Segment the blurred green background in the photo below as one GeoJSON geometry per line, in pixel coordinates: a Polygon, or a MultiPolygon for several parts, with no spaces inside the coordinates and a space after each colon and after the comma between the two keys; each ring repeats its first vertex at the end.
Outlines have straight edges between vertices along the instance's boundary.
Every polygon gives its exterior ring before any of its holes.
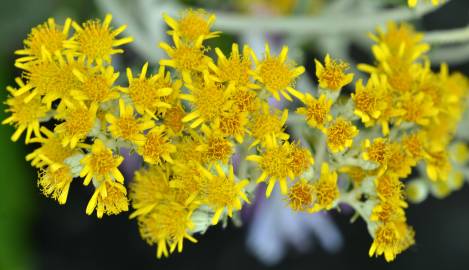
{"type": "MultiPolygon", "coordinates": [[[[14,130],[10,127],[0,125],[0,270],[41,269],[189,269],[263,269],[262,265],[246,251],[245,244],[246,229],[230,227],[226,230],[211,228],[207,235],[199,237],[199,244],[188,244],[183,254],[177,254],[166,260],[155,260],[155,247],[149,247],[140,238],[134,221],[129,221],[126,215],[101,219],[85,216],[84,209],[90,191],[83,188],[81,184],[73,183],[67,206],[61,206],[41,195],[36,185],[36,173],[24,159],[26,153],[31,152],[34,146],[25,146],[22,142],[12,143],[9,138],[14,130]]],[[[383,259],[369,259],[367,253],[371,240],[361,222],[350,225],[348,216],[335,213],[334,218],[343,234],[345,245],[338,254],[328,254],[318,248],[306,254],[290,253],[286,259],[273,269],[356,269],[467,269],[469,262],[469,190],[467,186],[443,201],[431,199],[421,205],[411,206],[409,210],[409,221],[417,230],[417,245],[399,257],[395,263],[386,264],[383,259]]],[[[17,0],[13,1],[2,1],[0,11],[0,89],[11,83],[18,72],[13,67],[14,59],[13,50],[22,47],[21,43],[31,28],[52,16],[60,21],[67,16],[80,20],[99,16],[93,1],[53,0],[17,0]]],[[[459,0],[424,18],[422,25],[428,29],[456,27],[467,25],[469,21],[469,0],[459,0]]],[[[469,75],[469,64],[452,67],[469,75]]],[[[0,120],[5,118],[5,106],[1,104],[0,120]]],[[[0,100],[5,100],[6,91],[0,90],[0,100]]]]}

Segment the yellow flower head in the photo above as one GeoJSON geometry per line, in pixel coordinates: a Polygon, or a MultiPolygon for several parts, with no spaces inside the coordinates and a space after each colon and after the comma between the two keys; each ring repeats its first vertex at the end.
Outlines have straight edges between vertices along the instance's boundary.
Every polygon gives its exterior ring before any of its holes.
{"type": "Polygon", "coordinates": [[[39,136],[31,140],[31,142],[36,143],[41,143],[41,146],[26,156],[26,161],[31,161],[31,165],[35,167],[40,168],[47,166],[49,167],[49,170],[54,171],[64,166],[64,161],[68,158],[77,153],[79,153],[76,149],[72,149],[69,147],[63,146],[61,137],[42,126],[40,130],[46,137],[39,136]]]}
{"type": "Polygon", "coordinates": [[[278,56],[271,55],[269,44],[265,44],[265,58],[259,61],[253,52],[252,56],[256,65],[256,69],[254,75],[257,81],[259,81],[265,88],[269,92],[273,95],[275,99],[280,100],[280,94],[288,100],[292,101],[290,94],[298,98],[302,98],[303,94],[297,90],[294,89],[296,78],[306,71],[302,66],[295,67],[296,65],[292,62],[288,61],[287,57],[288,51],[288,47],[284,46],[278,56]]]}
{"type": "Polygon", "coordinates": [[[419,125],[424,126],[429,125],[431,121],[439,112],[437,108],[435,108],[433,101],[427,96],[421,92],[416,95],[403,95],[401,103],[401,108],[406,112],[398,119],[397,123],[400,123],[402,121],[415,123],[419,125]]]}
{"type": "Polygon", "coordinates": [[[67,39],[72,21],[70,18],[67,18],[63,26],[57,24],[53,18],[49,18],[46,22],[35,27],[31,31],[28,36],[28,38],[23,41],[24,49],[18,50],[14,53],[21,56],[15,62],[20,63],[33,62],[42,59],[45,55],[43,54],[54,54],[63,50],[64,49],[63,44],[67,39]]]}
{"type": "Polygon", "coordinates": [[[101,140],[96,139],[93,144],[90,152],[80,161],[82,165],[84,165],[83,169],[80,172],[80,177],[85,177],[84,181],[84,185],[88,185],[92,179],[96,180],[92,183],[99,183],[105,191],[104,181],[112,182],[113,179],[118,182],[122,184],[124,182],[124,178],[118,168],[124,159],[121,155],[114,155],[111,149],[107,148],[101,140]]]}
{"type": "Polygon", "coordinates": [[[100,103],[119,98],[119,93],[114,85],[119,76],[119,72],[114,72],[114,68],[111,66],[104,67],[100,66],[89,69],[82,73],[79,69],[74,69],[73,73],[78,79],[82,83],[76,88],[71,90],[70,94],[75,99],[79,101],[84,101],[95,102],[100,103]]]}
{"type": "Polygon", "coordinates": [[[224,113],[220,118],[219,125],[219,129],[223,134],[225,136],[230,136],[236,139],[237,143],[242,143],[244,139],[245,134],[247,130],[246,128],[248,121],[248,116],[246,111],[241,113],[224,113]]]}
{"type": "Polygon", "coordinates": [[[68,109],[62,113],[65,121],[55,127],[54,132],[61,135],[63,138],[61,143],[65,146],[69,145],[71,148],[75,148],[79,142],[84,140],[88,135],[88,134],[93,127],[95,123],[98,106],[95,102],[88,108],[82,104],[78,106],[68,109]]]}
{"type": "Polygon", "coordinates": [[[386,166],[388,158],[389,152],[389,143],[387,139],[383,138],[375,138],[372,143],[367,139],[364,144],[365,150],[363,153],[363,157],[365,160],[369,160],[377,163],[382,166],[386,166]]]}
{"type": "Polygon", "coordinates": [[[310,151],[307,148],[300,146],[298,142],[296,142],[291,144],[290,155],[290,162],[289,164],[291,168],[293,174],[296,176],[302,175],[305,172],[310,168],[310,166],[314,164],[314,160],[312,156],[310,151]]]}
{"type": "Polygon", "coordinates": [[[153,127],[155,122],[141,117],[139,118],[135,116],[133,108],[131,105],[126,105],[121,98],[119,101],[119,118],[110,113],[106,114],[106,121],[110,124],[108,128],[114,138],[118,138],[129,141],[138,145],[142,145],[145,141],[145,137],[143,134],[144,131],[153,127]]]}
{"type": "Polygon", "coordinates": [[[370,248],[369,253],[370,257],[374,255],[379,256],[384,254],[385,260],[389,262],[394,260],[396,256],[409,247],[415,243],[414,237],[415,233],[413,229],[404,222],[389,222],[380,225],[375,231],[374,240],[370,248]]]}
{"type": "Polygon", "coordinates": [[[183,78],[184,82],[192,82],[191,75],[192,72],[201,72],[207,69],[207,65],[212,59],[205,55],[206,48],[202,44],[203,40],[202,36],[197,39],[194,43],[190,45],[182,41],[180,37],[176,33],[173,37],[174,47],[173,47],[166,43],[162,42],[160,43],[160,47],[166,52],[171,59],[164,59],[159,61],[160,65],[172,67],[179,71],[183,78]]]}
{"type": "Polygon", "coordinates": [[[186,115],[186,113],[182,107],[182,106],[178,104],[178,105],[174,106],[169,109],[168,108],[164,114],[163,120],[163,124],[167,127],[168,127],[168,132],[171,132],[172,135],[180,135],[184,129],[184,124],[183,119],[186,115]]]}
{"type": "Polygon", "coordinates": [[[320,177],[313,185],[315,197],[316,198],[314,206],[309,212],[315,212],[323,210],[327,210],[331,209],[339,196],[339,191],[337,183],[338,177],[337,173],[334,171],[330,171],[329,166],[326,162],[321,165],[321,170],[320,177]]]}
{"type": "Polygon", "coordinates": [[[191,236],[191,230],[195,229],[191,217],[194,210],[174,201],[169,201],[160,204],[151,212],[138,218],[139,231],[142,238],[150,245],[158,245],[156,255],[159,258],[168,256],[168,245],[170,254],[177,248],[180,253],[182,251],[184,239],[187,239],[192,242],[197,242],[197,240],[191,236]]]}
{"type": "Polygon", "coordinates": [[[408,176],[411,172],[411,168],[414,166],[414,162],[412,158],[407,154],[405,150],[400,143],[393,142],[389,144],[387,156],[387,171],[395,174],[399,177],[403,178],[408,176]]]}
{"type": "Polygon", "coordinates": [[[121,88],[121,91],[128,94],[132,100],[136,110],[140,114],[148,114],[149,116],[156,117],[157,110],[160,108],[171,108],[171,105],[161,100],[162,98],[170,95],[173,91],[171,81],[167,81],[169,74],[165,72],[164,67],[161,67],[157,75],[154,75],[147,78],[148,63],[145,63],[138,77],[134,77],[130,68],[127,68],[127,75],[129,84],[128,88],[121,88]]]}
{"type": "Polygon", "coordinates": [[[118,39],[117,36],[125,30],[127,26],[123,25],[114,30],[110,25],[112,20],[112,14],[107,14],[102,22],[96,19],[87,21],[80,26],[78,23],[73,22],[72,26],[76,32],[72,38],[65,43],[65,47],[74,53],[79,55],[83,55],[91,62],[96,62],[101,65],[104,62],[111,63],[111,55],[119,53],[123,53],[123,50],[115,48],[126,44],[131,43],[133,40],[132,36],[118,39]]]}
{"type": "Polygon", "coordinates": [[[285,142],[279,145],[275,139],[267,140],[265,151],[259,155],[249,155],[246,159],[257,163],[262,173],[257,179],[257,183],[268,181],[266,192],[266,196],[270,197],[276,182],[279,182],[281,193],[286,195],[288,190],[287,185],[287,178],[293,180],[296,176],[293,171],[291,165],[292,160],[291,151],[291,143],[285,142]]]}
{"type": "Polygon", "coordinates": [[[379,79],[377,75],[372,74],[365,87],[361,79],[357,81],[356,86],[355,93],[353,93],[351,97],[354,102],[355,108],[354,113],[361,118],[362,122],[367,126],[373,125],[377,119],[379,119],[381,115],[385,113],[386,108],[388,105],[386,101],[383,97],[387,89],[386,81],[384,76],[380,77],[379,79]]]}
{"type": "Polygon", "coordinates": [[[47,197],[53,198],[59,202],[59,204],[65,204],[66,202],[70,185],[73,179],[70,168],[68,166],[64,166],[54,171],[51,167],[45,169],[41,169],[39,174],[38,185],[41,189],[44,195],[47,197]]]}
{"type": "Polygon", "coordinates": [[[433,181],[443,181],[443,182],[447,181],[450,172],[452,168],[446,149],[442,150],[434,149],[430,149],[427,153],[429,154],[425,157],[426,167],[426,172],[428,177],[433,181]]]}
{"type": "Polygon", "coordinates": [[[228,59],[219,48],[214,49],[218,57],[217,66],[210,61],[209,66],[214,72],[219,79],[224,82],[234,82],[237,88],[250,89],[257,89],[260,87],[251,81],[252,69],[252,62],[250,58],[251,50],[246,44],[243,48],[242,55],[240,55],[238,43],[232,43],[232,49],[231,54],[228,59]]]}
{"type": "Polygon", "coordinates": [[[349,66],[347,63],[339,61],[334,60],[327,54],[324,61],[324,66],[319,60],[315,60],[316,70],[316,75],[319,81],[319,86],[324,89],[328,89],[336,91],[341,89],[352,81],[354,75],[351,73],[345,73],[349,66]]]}
{"type": "Polygon", "coordinates": [[[224,172],[222,167],[218,163],[214,165],[217,175],[214,175],[209,171],[200,165],[199,169],[206,180],[206,194],[205,201],[215,212],[212,218],[212,223],[213,225],[217,224],[223,212],[227,211],[228,216],[232,217],[233,210],[240,210],[242,207],[242,201],[249,203],[249,201],[244,191],[245,186],[249,184],[249,180],[245,179],[244,180],[236,181],[232,165],[230,165],[228,169],[229,171],[228,175],[224,172]]]}
{"type": "MultiPolygon", "coordinates": [[[[407,0],[408,6],[412,8],[416,7],[419,1],[420,0],[407,0]]],[[[435,6],[440,5],[438,4],[443,3],[446,1],[444,0],[431,0],[432,5],[435,6]]],[[[431,2],[428,0],[426,0],[426,2],[431,2]]]]}
{"type": "Polygon", "coordinates": [[[181,94],[180,98],[189,102],[192,106],[192,111],[183,118],[183,122],[188,122],[193,121],[190,128],[195,128],[206,122],[214,122],[219,121],[224,112],[230,108],[232,102],[228,102],[228,98],[234,86],[232,83],[227,86],[218,83],[205,72],[204,75],[204,83],[200,86],[189,84],[185,86],[190,90],[190,94],[181,94]]]}
{"type": "Polygon", "coordinates": [[[196,151],[200,151],[203,157],[203,161],[207,163],[213,163],[219,161],[226,164],[233,153],[234,149],[233,144],[229,140],[225,139],[222,133],[218,130],[212,130],[205,125],[201,127],[204,134],[204,142],[195,149],[196,151]]]}
{"type": "Polygon", "coordinates": [[[267,137],[272,136],[283,140],[287,140],[290,136],[284,132],[284,126],[288,118],[288,110],[285,110],[282,112],[274,109],[270,110],[268,103],[263,103],[260,111],[256,112],[251,115],[251,119],[248,126],[251,136],[256,140],[251,144],[251,148],[252,147],[260,143],[265,141],[267,137]]]}
{"type": "Polygon", "coordinates": [[[233,105],[232,111],[241,113],[243,112],[247,112],[251,113],[259,109],[260,103],[260,101],[255,91],[239,88],[237,88],[232,92],[230,97],[234,104],[233,105]]]}
{"type": "Polygon", "coordinates": [[[358,135],[358,129],[349,121],[343,118],[339,117],[339,118],[335,119],[326,130],[327,140],[327,144],[330,150],[335,153],[342,151],[352,146],[353,140],[356,135],[358,135]]]}
{"type": "Polygon", "coordinates": [[[382,223],[391,222],[395,222],[397,221],[404,222],[406,221],[405,212],[404,210],[399,203],[396,203],[395,201],[387,200],[389,201],[384,201],[379,203],[373,208],[372,213],[370,217],[370,220],[376,222],[384,222],[382,223]]]}
{"type": "Polygon", "coordinates": [[[139,146],[136,151],[143,157],[144,161],[153,164],[159,165],[164,161],[172,163],[173,161],[170,155],[176,151],[176,147],[170,142],[166,132],[165,126],[155,126],[146,134],[146,138],[144,144],[139,146]]]}
{"type": "Polygon", "coordinates": [[[182,15],[177,20],[171,17],[166,14],[163,14],[163,20],[173,29],[167,32],[170,35],[175,35],[179,36],[185,40],[191,42],[195,41],[200,38],[204,40],[213,38],[218,37],[220,32],[211,32],[210,29],[214,23],[216,18],[214,14],[208,13],[204,9],[191,10],[193,9],[188,9],[183,11],[182,15]]]}
{"type": "Polygon", "coordinates": [[[317,99],[310,94],[306,93],[302,101],[306,106],[298,108],[296,112],[305,116],[307,124],[312,127],[317,128],[325,132],[325,125],[329,123],[333,118],[330,113],[330,109],[332,104],[332,100],[328,99],[325,95],[320,95],[319,99],[317,99]]]}
{"type": "Polygon", "coordinates": [[[402,138],[402,145],[408,156],[410,156],[413,160],[415,164],[422,159],[425,155],[425,146],[426,136],[425,132],[420,131],[404,135],[402,138]]]}
{"type": "Polygon", "coordinates": [[[94,193],[88,203],[86,210],[86,214],[91,215],[96,208],[97,218],[102,218],[103,214],[110,215],[116,215],[124,211],[128,211],[128,200],[126,196],[127,194],[126,188],[120,183],[115,182],[110,180],[106,180],[98,185],[100,186],[95,189],[94,193]]]}
{"type": "MultiPolygon", "coordinates": [[[[46,117],[48,110],[46,106],[41,101],[39,97],[32,98],[27,104],[23,101],[28,94],[27,92],[19,95],[17,93],[19,90],[7,86],[7,90],[11,95],[5,103],[8,107],[5,111],[12,114],[1,122],[4,124],[9,124],[14,126],[16,130],[11,137],[11,141],[17,141],[22,134],[26,131],[25,143],[30,143],[32,132],[36,136],[40,137],[40,131],[39,133],[41,119],[46,117]]],[[[19,77],[15,80],[20,88],[25,87],[24,83],[19,77]]]]}
{"type": "Polygon", "coordinates": [[[295,211],[306,211],[312,208],[314,203],[314,186],[310,183],[303,179],[301,179],[298,181],[288,189],[288,203],[291,209],[295,211]]]}
{"type": "Polygon", "coordinates": [[[392,173],[386,173],[377,177],[374,182],[376,187],[376,191],[378,198],[382,201],[389,201],[398,202],[402,206],[406,206],[406,204],[403,200],[403,190],[404,186],[402,182],[399,180],[398,176],[392,173]]]}

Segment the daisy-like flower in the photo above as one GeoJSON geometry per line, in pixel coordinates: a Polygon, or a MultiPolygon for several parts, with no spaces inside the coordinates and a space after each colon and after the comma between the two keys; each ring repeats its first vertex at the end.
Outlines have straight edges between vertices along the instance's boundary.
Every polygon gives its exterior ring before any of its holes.
{"type": "Polygon", "coordinates": [[[38,185],[45,196],[52,198],[56,200],[61,204],[65,204],[67,200],[69,190],[73,177],[71,173],[71,170],[67,165],[56,170],[54,170],[50,167],[41,170],[39,174],[38,185]]]}
{"type": "Polygon", "coordinates": [[[266,149],[259,155],[249,155],[246,159],[257,163],[262,172],[258,178],[256,183],[267,181],[266,197],[270,197],[271,194],[276,182],[279,182],[281,193],[286,195],[288,191],[287,179],[294,180],[294,178],[299,176],[314,162],[311,156],[306,153],[299,147],[297,150],[293,149],[299,146],[285,142],[279,144],[275,138],[272,138],[266,141],[266,149]],[[301,162],[298,162],[298,154],[302,154],[301,162]]]}
{"type": "Polygon", "coordinates": [[[422,126],[426,126],[430,124],[431,120],[436,117],[439,112],[438,108],[435,108],[434,104],[431,98],[422,92],[417,93],[419,94],[413,95],[407,94],[402,96],[401,101],[401,108],[405,113],[398,118],[397,124],[401,123],[402,121],[415,123],[422,126]]]}
{"type": "Polygon", "coordinates": [[[111,180],[105,180],[96,188],[86,208],[86,214],[91,215],[96,208],[97,218],[102,218],[104,214],[109,215],[116,215],[120,213],[128,210],[128,200],[126,196],[127,194],[126,188],[120,183],[115,182],[111,180]]]}
{"type": "Polygon", "coordinates": [[[272,136],[279,139],[283,140],[287,140],[290,136],[284,132],[284,126],[288,118],[288,110],[283,110],[282,112],[273,108],[271,109],[267,103],[262,103],[261,110],[256,112],[251,115],[251,118],[248,124],[248,128],[251,136],[255,139],[249,147],[254,147],[260,143],[264,143],[267,137],[272,136]]]}
{"type": "Polygon", "coordinates": [[[221,162],[226,164],[229,160],[234,151],[234,147],[232,143],[228,140],[224,138],[223,134],[217,129],[213,130],[204,125],[201,129],[204,134],[203,141],[201,145],[197,146],[196,151],[200,151],[203,156],[203,160],[208,163],[214,163],[221,162]]]}
{"type": "Polygon", "coordinates": [[[209,66],[220,80],[224,82],[233,82],[237,88],[250,89],[257,89],[260,87],[253,83],[251,77],[253,73],[252,66],[252,62],[250,56],[252,52],[248,45],[244,45],[243,48],[242,54],[240,54],[239,47],[238,43],[233,43],[231,53],[229,57],[225,56],[222,51],[218,48],[215,49],[215,53],[216,53],[218,57],[217,64],[209,62],[209,66]]]}
{"type": "Polygon", "coordinates": [[[50,110],[53,102],[60,99],[59,107],[63,107],[64,105],[73,106],[75,102],[71,94],[71,91],[80,87],[81,83],[77,77],[75,76],[73,71],[76,70],[82,73],[86,73],[88,68],[85,63],[84,58],[78,58],[74,57],[70,54],[64,55],[58,53],[41,61],[35,62],[31,64],[17,64],[17,66],[25,71],[24,77],[29,80],[27,84],[20,88],[16,94],[21,95],[27,92],[30,94],[24,98],[25,102],[28,102],[36,96],[42,96],[42,102],[46,104],[50,110]]]}
{"type": "MultiPolygon", "coordinates": [[[[91,148],[91,152],[89,153],[80,161],[84,166],[80,172],[80,177],[84,177],[84,185],[88,185],[92,179],[96,180],[94,182],[99,183],[99,185],[103,185],[106,180],[111,182],[114,180],[122,184],[124,182],[124,178],[118,168],[124,159],[121,155],[114,155],[112,150],[105,146],[102,140],[96,139],[93,144],[91,148]]],[[[104,186],[101,188],[105,188],[104,186]]]]}
{"type": "Polygon", "coordinates": [[[328,210],[334,207],[336,201],[339,197],[339,191],[338,187],[337,182],[338,177],[336,171],[330,171],[328,163],[323,163],[321,166],[320,178],[313,184],[314,188],[315,200],[314,206],[309,211],[313,213],[319,211],[324,210],[328,210]]]}
{"type": "Polygon", "coordinates": [[[442,149],[434,148],[436,149],[429,149],[425,157],[426,167],[426,171],[428,178],[433,181],[440,181],[445,182],[447,180],[452,168],[451,164],[449,160],[448,154],[446,150],[442,149]]]}
{"type": "Polygon", "coordinates": [[[242,112],[240,113],[224,113],[220,118],[219,124],[217,128],[222,132],[224,136],[230,136],[234,138],[239,143],[243,143],[244,137],[247,131],[246,127],[248,123],[248,112],[242,112]]]}
{"type": "Polygon", "coordinates": [[[325,127],[333,118],[330,113],[330,109],[332,105],[332,100],[328,99],[325,94],[320,95],[318,99],[308,93],[307,92],[302,100],[302,102],[306,105],[297,109],[297,113],[305,116],[307,124],[312,127],[320,129],[321,131],[325,131],[325,127]]]}
{"type": "Polygon", "coordinates": [[[265,44],[265,57],[260,61],[253,52],[251,54],[254,60],[256,67],[254,74],[255,79],[261,83],[265,88],[269,92],[273,95],[275,99],[280,100],[280,94],[288,100],[292,101],[291,95],[297,98],[301,99],[304,95],[294,88],[297,77],[301,75],[305,71],[304,67],[300,66],[295,67],[295,64],[287,59],[288,47],[284,46],[278,56],[271,55],[269,44],[265,44]]]}
{"type": "Polygon", "coordinates": [[[41,127],[40,131],[46,136],[38,136],[35,138],[31,139],[31,143],[39,143],[42,145],[26,156],[26,161],[31,161],[31,165],[38,168],[42,168],[47,166],[50,168],[47,170],[55,171],[61,167],[65,166],[65,160],[75,154],[80,152],[76,149],[72,149],[62,144],[62,138],[58,135],[49,130],[45,127],[41,127]]]}
{"type": "Polygon", "coordinates": [[[364,160],[369,160],[375,162],[381,166],[385,168],[386,167],[389,156],[389,152],[390,144],[387,138],[375,138],[372,143],[369,139],[366,139],[364,143],[364,148],[365,148],[362,155],[364,160]]]}
{"type": "Polygon", "coordinates": [[[160,65],[165,66],[173,67],[181,73],[184,82],[192,82],[191,75],[192,72],[202,72],[207,69],[207,65],[212,59],[205,55],[206,48],[202,44],[203,40],[202,36],[197,39],[193,44],[188,44],[182,41],[178,35],[174,34],[173,37],[174,47],[173,47],[166,43],[162,42],[160,43],[160,47],[166,52],[171,59],[164,59],[159,61],[160,65]]]}
{"type": "Polygon", "coordinates": [[[141,114],[147,114],[155,118],[158,108],[171,108],[171,105],[163,101],[162,98],[170,95],[173,91],[171,82],[168,78],[170,74],[165,72],[164,67],[161,67],[158,73],[147,78],[148,62],[142,67],[139,77],[134,77],[130,68],[127,68],[127,75],[129,84],[128,88],[120,88],[122,92],[127,93],[131,98],[137,112],[141,114]]]}
{"type": "Polygon", "coordinates": [[[134,111],[132,105],[126,105],[122,99],[119,100],[119,118],[110,113],[106,114],[105,118],[109,124],[108,130],[110,131],[114,138],[119,138],[133,143],[137,145],[142,145],[145,141],[144,131],[153,127],[155,123],[149,119],[144,117],[139,118],[135,116],[134,111]]]}
{"type": "Polygon", "coordinates": [[[203,85],[198,86],[190,84],[185,86],[190,90],[190,94],[181,94],[180,98],[189,102],[192,106],[193,110],[183,118],[183,122],[189,122],[193,121],[190,126],[192,128],[196,128],[202,124],[208,122],[214,122],[219,121],[223,113],[229,109],[232,103],[228,102],[228,98],[235,85],[231,84],[224,86],[218,83],[206,72],[204,72],[204,80],[203,85]]]}
{"type": "Polygon", "coordinates": [[[176,146],[171,143],[167,135],[165,126],[155,126],[146,134],[144,143],[138,146],[137,151],[143,158],[145,162],[158,165],[164,161],[172,163],[174,161],[171,157],[172,153],[176,152],[176,146]]]}
{"type": "Polygon", "coordinates": [[[347,63],[335,60],[331,58],[329,54],[326,54],[324,62],[324,66],[319,60],[315,60],[316,71],[316,75],[319,81],[319,86],[324,89],[329,89],[335,91],[342,89],[345,85],[349,84],[353,79],[353,73],[346,73],[349,66],[347,63]]]}
{"type": "Polygon", "coordinates": [[[301,179],[298,181],[288,189],[288,203],[291,209],[295,211],[306,211],[312,208],[314,203],[315,196],[314,195],[314,186],[305,179],[301,179]]]}
{"type": "Polygon", "coordinates": [[[242,201],[249,203],[249,201],[245,193],[244,188],[249,184],[249,180],[245,179],[238,181],[236,181],[232,164],[228,167],[229,172],[227,176],[218,162],[214,167],[218,175],[213,175],[210,171],[200,165],[199,169],[206,179],[206,184],[207,194],[204,199],[207,203],[215,212],[212,218],[212,224],[216,226],[223,212],[227,211],[228,216],[232,218],[233,210],[240,210],[242,206],[242,201]]]}
{"type": "MultiPolygon", "coordinates": [[[[25,142],[29,143],[31,139],[31,135],[34,133],[36,137],[40,137],[40,121],[47,116],[48,109],[37,96],[29,101],[26,105],[24,101],[25,97],[28,96],[28,92],[19,95],[16,93],[20,90],[8,86],[6,89],[11,95],[5,103],[8,107],[5,111],[12,114],[1,122],[3,124],[9,124],[14,126],[16,130],[11,137],[11,141],[17,141],[26,130],[26,135],[25,142]]],[[[24,83],[19,77],[16,80],[19,88],[25,87],[24,83]]]]}
{"type": "Polygon", "coordinates": [[[23,42],[25,48],[15,51],[15,54],[20,55],[20,58],[16,59],[16,63],[22,63],[33,62],[42,59],[47,53],[52,55],[63,50],[64,49],[63,44],[67,40],[72,20],[67,17],[63,26],[57,24],[53,18],[49,18],[46,22],[35,27],[31,31],[28,36],[23,42]]]}
{"type": "Polygon", "coordinates": [[[124,53],[123,49],[115,48],[129,43],[133,41],[133,37],[118,38],[116,37],[125,30],[127,26],[123,25],[114,30],[110,25],[112,20],[112,15],[107,14],[102,22],[99,20],[90,20],[82,24],[81,26],[77,23],[73,22],[72,25],[75,31],[74,36],[63,45],[75,54],[83,55],[91,62],[96,62],[100,65],[104,62],[110,63],[112,54],[124,53]]]}
{"type": "Polygon", "coordinates": [[[369,251],[369,255],[370,257],[374,255],[379,256],[384,254],[385,260],[389,262],[394,260],[396,256],[409,247],[415,243],[414,237],[415,233],[413,229],[404,222],[389,222],[380,225],[376,230],[374,234],[374,239],[369,251]]]}
{"type": "Polygon", "coordinates": [[[163,14],[163,20],[173,29],[167,32],[170,35],[176,35],[190,42],[196,41],[197,39],[201,38],[204,40],[219,37],[220,31],[212,32],[210,30],[216,19],[215,14],[209,13],[202,9],[193,10],[191,9],[186,9],[182,14],[179,19],[175,19],[171,17],[166,14],[163,14]]]}
{"type": "Polygon", "coordinates": [[[335,153],[342,151],[352,146],[353,140],[356,135],[358,135],[358,129],[349,121],[343,118],[339,117],[332,122],[326,130],[327,140],[327,144],[330,150],[335,153]]]}
{"type": "Polygon", "coordinates": [[[388,105],[386,101],[383,97],[387,88],[385,76],[378,77],[376,74],[372,74],[365,87],[363,83],[361,79],[357,81],[355,91],[351,96],[355,106],[354,113],[361,118],[362,121],[367,127],[373,125],[380,116],[384,113],[387,106],[388,105]]]}
{"type": "Polygon", "coordinates": [[[105,66],[100,66],[88,69],[85,73],[77,69],[73,69],[73,73],[81,83],[77,88],[70,91],[71,96],[75,99],[79,101],[84,101],[95,102],[100,103],[119,98],[119,93],[114,85],[119,76],[119,72],[114,72],[114,68],[111,66],[103,67],[105,66]]]}
{"type": "Polygon", "coordinates": [[[80,103],[80,104],[76,106],[66,110],[56,117],[62,118],[62,116],[65,121],[63,123],[59,124],[55,127],[54,131],[62,136],[62,142],[63,146],[68,146],[69,144],[70,148],[75,148],[79,142],[84,140],[88,134],[95,124],[97,109],[98,111],[98,103],[93,103],[88,109],[85,104],[80,103]]]}

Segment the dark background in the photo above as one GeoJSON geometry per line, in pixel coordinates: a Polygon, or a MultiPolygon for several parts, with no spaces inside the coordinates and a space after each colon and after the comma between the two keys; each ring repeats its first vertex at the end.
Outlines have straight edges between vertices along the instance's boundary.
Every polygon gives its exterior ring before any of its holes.
{"type": "MultiPolygon", "coordinates": [[[[265,269],[245,248],[246,229],[229,226],[226,230],[219,227],[211,228],[205,235],[196,237],[200,242],[196,244],[187,243],[182,254],[174,254],[167,259],[157,260],[155,247],[150,247],[140,238],[135,221],[129,221],[127,214],[99,219],[85,215],[86,199],[91,193],[76,181],[72,185],[67,204],[60,207],[56,202],[42,196],[36,186],[36,173],[23,158],[34,149],[21,143],[12,143],[9,139],[13,131],[12,127],[0,126],[0,270],[25,269],[57,270],[62,269],[224,269],[265,269]]],[[[371,240],[362,221],[349,224],[350,216],[331,212],[343,235],[344,245],[339,253],[330,255],[317,246],[308,253],[300,254],[292,250],[283,262],[271,269],[465,269],[469,268],[469,190],[467,186],[443,200],[430,198],[423,204],[411,206],[407,211],[409,222],[416,230],[416,245],[388,265],[383,258],[369,259],[368,252],[371,240]]],[[[7,84],[11,84],[19,72],[13,69],[14,58],[13,51],[22,46],[21,42],[32,27],[52,16],[59,18],[70,16],[77,20],[100,16],[92,1],[26,0],[2,1],[0,7],[0,88],[4,89],[7,84]]],[[[469,0],[453,1],[439,10],[425,17],[419,25],[427,30],[460,27],[469,24],[469,0]]],[[[469,64],[450,67],[469,75],[469,64]]],[[[0,90],[0,99],[5,100],[6,91],[0,90]]],[[[5,117],[2,103],[0,119],[5,117]]]]}

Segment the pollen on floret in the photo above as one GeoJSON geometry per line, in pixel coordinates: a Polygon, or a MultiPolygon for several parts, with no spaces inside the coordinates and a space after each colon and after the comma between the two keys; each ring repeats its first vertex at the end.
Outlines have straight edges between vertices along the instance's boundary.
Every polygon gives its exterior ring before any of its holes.
{"type": "Polygon", "coordinates": [[[335,119],[326,130],[327,140],[327,144],[329,148],[332,152],[339,152],[344,150],[352,146],[353,141],[354,137],[358,134],[358,129],[349,121],[339,117],[339,118],[335,119]]]}
{"type": "Polygon", "coordinates": [[[112,29],[110,25],[112,20],[112,15],[107,14],[102,22],[97,19],[87,21],[80,26],[78,23],[73,22],[72,26],[76,31],[73,37],[65,43],[65,47],[69,49],[74,53],[85,56],[91,62],[96,62],[100,64],[104,62],[111,63],[111,55],[119,53],[123,53],[123,49],[117,49],[116,47],[129,43],[133,41],[133,37],[127,37],[119,39],[116,37],[126,29],[126,25],[121,26],[116,29],[112,29]]]}
{"type": "Polygon", "coordinates": [[[383,138],[375,138],[372,143],[368,140],[365,141],[365,150],[363,153],[363,159],[373,161],[383,166],[386,165],[388,159],[389,151],[389,143],[387,139],[383,138]]]}
{"type": "Polygon", "coordinates": [[[347,63],[335,60],[331,58],[328,53],[325,57],[324,65],[319,61],[315,59],[316,69],[316,75],[319,81],[319,86],[324,89],[328,89],[336,91],[342,89],[346,85],[350,83],[353,79],[353,73],[345,73],[349,67],[347,63]]]}

